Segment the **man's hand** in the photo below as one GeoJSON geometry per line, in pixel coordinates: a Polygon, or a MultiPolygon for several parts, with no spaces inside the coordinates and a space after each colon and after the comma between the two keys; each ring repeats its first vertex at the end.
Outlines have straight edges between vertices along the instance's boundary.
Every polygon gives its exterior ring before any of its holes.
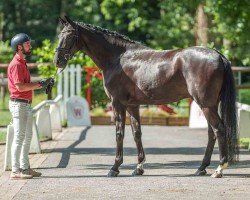
{"type": "Polygon", "coordinates": [[[49,83],[46,88],[46,91],[45,89],[46,94],[51,93],[52,88],[54,84],[54,80],[52,77],[49,83]]]}
{"type": "Polygon", "coordinates": [[[45,89],[45,93],[47,94],[50,93],[54,84],[54,79],[53,78],[49,78],[47,79],[43,79],[40,81],[39,82],[39,83],[42,87],[43,88],[45,89]]]}
{"type": "Polygon", "coordinates": [[[47,87],[50,83],[52,80],[54,82],[53,78],[49,78],[47,79],[43,79],[39,81],[39,83],[41,86],[41,87],[46,89],[47,87]]]}

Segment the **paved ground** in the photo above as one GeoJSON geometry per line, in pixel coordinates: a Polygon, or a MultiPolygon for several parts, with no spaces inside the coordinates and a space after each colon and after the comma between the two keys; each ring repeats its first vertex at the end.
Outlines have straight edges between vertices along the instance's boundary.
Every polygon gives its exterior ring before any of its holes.
{"type": "MultiPolygon", "coordinates": [[[[242,151],[239,166],[225,170],[225,176],[221,179],[214,179],[209,176],[199,177],[192,176],[201,162],[207,141],[206,129],[189,129],[186,127],[176,127],[142,126],[143,142],[146,155],[145,174],[140,177],[132,177],[131,174],[136,166],[137,155],[130,128],[126,127],[126,134],[124,142],[124,163],[120,169],[120,173],[119,177],[113,178],[107,178],[106,176],[114,161],[115,155],[115,135],[113,126],[95,126],[87,130],[83,127],[67,129],[48,145],[43,145],[44,154],[32,156],[32,167],[36,167],[43,173],[43,177],[25,181],[17,181],[9,180],[9,172],[4,172],[0,178],[0,199],[95,199],[214,199],[250,199],[250,153],[247,151],[242,151]]],[[[218,148],[216,147],[212,159],[213,161],[207,172],[211,174],[218,165],[218,148]]]]}

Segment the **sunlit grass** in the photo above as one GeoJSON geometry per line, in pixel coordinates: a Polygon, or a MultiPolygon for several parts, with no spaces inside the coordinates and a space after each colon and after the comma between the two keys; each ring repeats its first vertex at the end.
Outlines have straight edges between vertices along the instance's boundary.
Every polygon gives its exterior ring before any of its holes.
{"type": "Polygon", "coordinates": [[[0,143],[3,142],[7,141],[6,140],[6,132],[0,131],[0,143]]]}

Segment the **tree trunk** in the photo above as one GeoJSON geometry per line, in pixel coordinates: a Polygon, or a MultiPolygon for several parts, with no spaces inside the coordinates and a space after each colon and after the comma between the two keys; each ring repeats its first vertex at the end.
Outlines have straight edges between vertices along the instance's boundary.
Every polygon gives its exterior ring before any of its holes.
{"type": "Polygon", "coordinates": [[[208,36],[207,32],[208,28],[208,19],[206,13],[204,11],[204,6],[203,4],[199,4],[197,9],[196,18],[196,45],[198,45],[207,46],[208,40],[208,36]]]}
{"type": "Polygon", "coordinates": [[[0,41],[3,41],[3,27],[4,19],[4,15],[1,11],[0,14],[0,41]]]}

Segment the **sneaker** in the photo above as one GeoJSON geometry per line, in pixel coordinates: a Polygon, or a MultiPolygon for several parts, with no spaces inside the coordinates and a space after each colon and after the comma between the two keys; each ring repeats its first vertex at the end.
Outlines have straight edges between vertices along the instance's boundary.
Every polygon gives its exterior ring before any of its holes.
{"type": "Polygon", "coordinates": [[[43,174],[41,173],[36,171],[30,168],[29,169],[23,170],[24,175],[25,174],[32,175],[34,177],[39,177],[43,174]]]}
{"type": "Polygon", "coordinates": [[[18,172],[11,172],[10,179],[16,179],[14,180],[19,179],[29,179],[33,178],[33,176],[29,174],[26,174],[21,171],[16,171],[18,172]]]}

